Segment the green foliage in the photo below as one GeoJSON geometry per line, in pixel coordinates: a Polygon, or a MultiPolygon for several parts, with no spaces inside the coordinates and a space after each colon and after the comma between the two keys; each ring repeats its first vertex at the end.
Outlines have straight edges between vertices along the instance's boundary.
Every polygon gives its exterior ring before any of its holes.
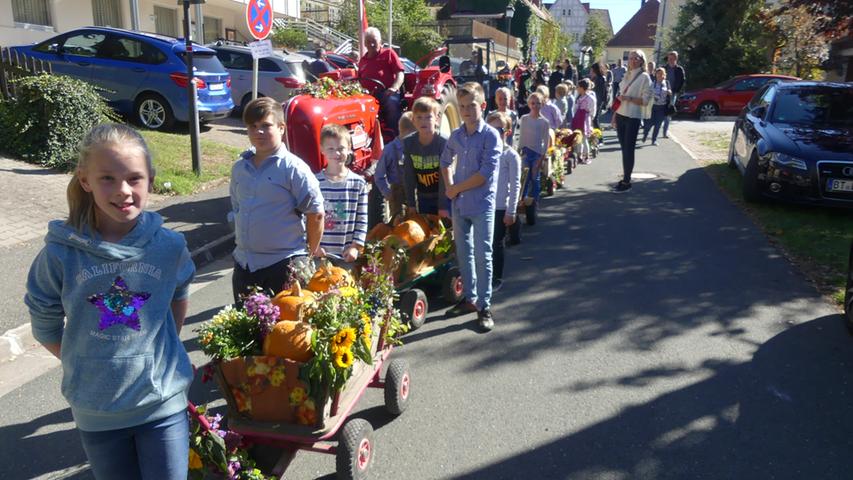
{"type": "Polygon", "coordinates": [[[16,97],[0,102],[0,134],[7,152],[26,161],[64,170],[70,170],[75,165],[78,144],[89,130],[96,125],[108,121],[116,121],[118,117],[108,106],[92,85],[77,79],[58,75],[41,74],[14,80],[16,97]]]}
{"type": "Polygon", "coordinates": [[[670,35],[668,48],[680,51],[680,63],[685,64],[691,89],[712,85],[738,74],[767,72],[770,66],[772,50],[775,42],[774,32],[766,27],[765,20],[764,0],[688,0],[680,11],[678,21],[670,35]]]}
{"type": "Polygon", "coordinates": [[[430,29],[415,29],[408,33],[405,39],[400,42],[401,50],[404,56],[416,61],[438,48],[443,40],[440,34],[434,30],[430,29]]]}
{"type": "MultiPolygon", "coordinates": [[[[430,11],[423,0],[394,0],[392,5],[393,22],[392,41],[395,45],[399,45],[403,56],[416,60],[439,46],[442,40],[441,36],[431,27],[423,25],[433,22],[430,11]]],[[[383,43],[388,40],[388,0],[379,0],[375,2],[366,2],[367,15],[370,26],[378,28],[382,35],[383,43]]],[[[358,40],[360,22],[358,2],[354,1],[346,1],[341,8],[341,20],[337,27],[341,31],[358,40]]]]}
{"type": "Polygon", "coordinates": [[[283,47],[295,50],[303,48],[308,44],[308,34],[303,30],[292,28],[280,28],[273,31],[271,38],[273,43],[278,47],[283,47]]]}
{"type": "Polygon", "coordinates": [[[820,28],[818,19],[804,6],[781,9],[770,18],[769,27],[775,30],[777,34],[777,55],[774,59],[774,65],[780,73],[784,73],[806,79],[815,79],[821,76],[823,72],[819,67],[821,63],[828,54],[828,45],[824,36],[814,34],[820,28]]]}
{"type": "Polygon", "coordinates": [[[590,15],[588,19],[586,29],[581,42],[583,46],[588,46],[592,48],[592,58],[596,60],[600,58],[604,52],[607,43],[611,38],[611,36],[603,24],[597,16],[590,15]]]}
{"type": "Polygon", "coordinates": [[[540,62],[547,61],[553,64],[560,59],[562,52],[562,47],[567,44],[567,37],[562,33],[559,25],[553,22],[545,22],[538,19],[538,17],[531,18],[537,18],[539,25],[539,37],[536,43],[537,56],[540,62]]]}
{"type": "Polygon", "coordinates": [[[204,323],[196,330],[202,350],[206,355],[218,360],[228,360],[234,358],[256,355],[261,353],[261,344],[257,341],[260,336],[261,328],[257,318],[248,314],[244,308],[236,309],[228,304],[209,321],[204,323]]]}

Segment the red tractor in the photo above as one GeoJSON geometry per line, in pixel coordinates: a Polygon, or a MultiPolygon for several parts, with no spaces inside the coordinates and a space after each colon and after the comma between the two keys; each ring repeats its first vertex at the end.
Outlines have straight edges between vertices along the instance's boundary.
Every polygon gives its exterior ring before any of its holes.
{"type": "MultiPolygon", "coordinates": [[[[334,123],[342,125],[349,129],[352,135],[354,155],[351,169],[371,181],[376,161],[380,158],[384,144],[393,140],[394,134],[390,126],[380,125],[379,104],[373,95],[361,94],[340,99],[332,98],[319,98],[303,94],[291,98],[284,106],[287,129],[285,139],[289,150],[307,162],[314,172],[318,172],[327,166],[320,152],[319,137],[321,129],[327,124],[334,123]]],[[[456,95],[457,84],[450,71],[450,59],[444,55],[448,49],[440,48],[420,60],[423,69],[405,74],[403,108],[407,110],[418,97],[429,96],[441,103],[441,134],[446,137],[461,124],[456,95]],[[430,65],[438,57],[438,66],[430,65]]],[[[358,79],[367,92],[375,93],[388,87],[372,79],[359,79],[354,69],[341,69],[324,75],[338,82],[358,79]]],[[[378,222],[384,214],[383,199],[375,187],[370,194],[370,227],[378,222]]]]}

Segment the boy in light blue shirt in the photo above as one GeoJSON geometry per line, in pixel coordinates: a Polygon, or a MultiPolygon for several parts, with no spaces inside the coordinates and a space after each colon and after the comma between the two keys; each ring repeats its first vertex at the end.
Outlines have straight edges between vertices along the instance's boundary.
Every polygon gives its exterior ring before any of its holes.
{"type": "Polygon", "coordinates": [[[497,178],[497,169],[502,148],[500,134],[483,120],[483,112],[485,108],[485,95],[481,85],[469,81],[458,90],[457,97],[464,125],[452,132],[440,159],[441,174],[447,197],[452,200],[451,208],[457,259],[465,288],[465,298],[446,313],[451,317],[477,311],[480,328],[486,333],[494,327],[490,304],[492,289],[492,246],[497,178]],[[451,175],[451,168],[455,157],[455,168],[451,175]]]}
{"type": "Polygon", "coordinates": [[[324,204],[318,180],[304,161],[289,152],[281,140],[285,129],[282,106],[269,96],[251,101],[245,108],[243,116],[254,151],[244,152],[232,168],[230,194],[235,220],[235,248],[233,255],[235,262],[232,284],[235,302],[253,286],[277,293],[290,281],[292,260],[301,257],[320,254],[319,245],[323,234],[324,204]]]}

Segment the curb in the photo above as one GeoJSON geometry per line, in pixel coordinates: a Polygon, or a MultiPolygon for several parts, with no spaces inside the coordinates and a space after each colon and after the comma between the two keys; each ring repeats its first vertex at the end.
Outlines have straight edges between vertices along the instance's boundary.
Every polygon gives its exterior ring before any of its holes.
{"type": "MultiPolygon", "coordinates": [[[[29,349],[39,345],[32,334],[30,322],[29,322],[4,332],[0,337],[0,363],[11,361],[29,349]]],[[[212,262],[217,257],[234,249],[234,232],[210,242],[190,252],[191,257],[198,269],[212,262]]]]}

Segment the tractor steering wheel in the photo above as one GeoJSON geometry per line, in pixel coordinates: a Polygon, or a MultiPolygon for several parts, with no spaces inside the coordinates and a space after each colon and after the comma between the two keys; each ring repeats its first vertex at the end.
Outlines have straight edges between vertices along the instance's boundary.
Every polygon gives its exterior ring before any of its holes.
{"type": "Polygon", "coordinates": [[[378,93],[382,92],[388,88],[383,82],[377,79],[364,77],[359,77],[359,81],[362,87],[366,89],[370,94],[375,96],[378,93]]]}

